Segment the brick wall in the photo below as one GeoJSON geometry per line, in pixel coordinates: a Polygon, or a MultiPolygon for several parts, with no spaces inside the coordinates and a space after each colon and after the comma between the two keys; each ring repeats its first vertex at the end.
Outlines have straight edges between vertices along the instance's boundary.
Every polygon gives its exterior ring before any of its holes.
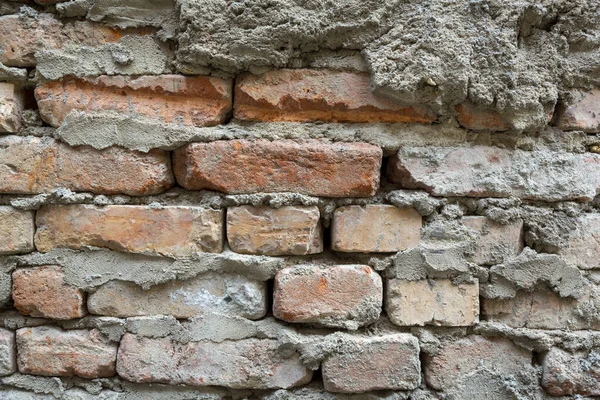
{"type": "Polygon", "coordinates": [[[177,41],[191,42],[185,30],[170,28],[182,4],[165,1],[120,8],[115,2],[35,1],[0,3],[0,391],[1,399],[347,399],[562,399],[600,396],[600,153],[600,91],[563,93],[541,129],[517,130],[506,114],[469,100],[450,108],[387,96],[373,89],[371,76],[339,50],[338,61],[266,68],[258,62],[241,72],[206,68],[203,75],[190,75],[190,60],[182,67],[177,41]]]}

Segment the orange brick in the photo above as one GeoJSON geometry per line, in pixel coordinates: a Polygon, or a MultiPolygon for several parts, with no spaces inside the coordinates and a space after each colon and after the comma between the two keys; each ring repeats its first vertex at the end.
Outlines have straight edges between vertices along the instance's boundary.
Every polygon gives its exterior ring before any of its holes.
{"type": "Polygon", "coordinates": [[[64,275],[60,266],[44,266],[16,270],[12,276],[13,280],[12,293],[14,304],[21,314],[37,317],[65,320],[83,317],[86,313],[84,305],[84,292],[64,283],[64,275]]]}
{"type": "Polygon", "coordinates": [[[303,122],[314,121],[339,122],[395,122],[430,123],[436,120],[437,116],[425,107],[402,107],[387,98],[376,95],[371,91],[369,74],[365,74],[327,70],[288,70],[284,69],[271,71],[261,75],[243,74],[236,80],[234,112],[235,118],[245,120],[280,121],[298,121],[303,122]]]}
{"type": "Polygon", "coordinates": [[[103,76],[83,80],[71,78],[67,78],[62,81],[49,82],[36,87],[35,94],[42,118],[51,125],[59,126],[70,111],[74,110],[87,112],[112,111],[124,114],[139,115],[164,122],[189,126],[204,126],[215,125],[223,122],[231,110],[232,98],[232,81],[218,78],[201,76],[189,77],[178,75],[130,77],[124,76],[103,76]]]}
{"type": "Polygon", "coordinates": [[[310,195],[332,197],[366,197],[374,195],[378,191],[382,156],[382,151],[379,147],[364,143],[329,143],[317,140],[310,140],[299,142],[288,140],[275,141],[261,140],[233,140],[208,143],[193,143],[174,151],[174,168],[178,183],[188,190],[214,190],[227,193],[294,192],[310,195]]]}
{"type": "Polygon", "coordinates": [[[155,149],[147,154],[115,147],[99,151],[87,146],[71,147],[53,139],[32,137],[5,136],[0,138],[0,193],[31,194],[48,192],[60,188],[65,188],[75,191],[90,192],[98,194],[115,194],[122,193],[135,196],[158,194],[171,187],[173,183],[169,153],[155,149]]]}
{"type": "Polygon", "coordinates": [[[35,244],[39,251],[46,252],[56,247],[63,247],[77,249],[87,246],[103,247],[123,252],[160,254],[170,256],[190,256],[197,252],[221,252],[223,245],[223,211],[194,207],[186,207],[172,206],[156,209],[145,206],[109,206],[101,207],[90,205],[70,205],[68,206],[45,206],[38,211],[36,221],[38,228],[35,237],[35,244]]]}
{"type": "Polygon", "coordinates": [[[381,311],[383,293],[381,277],[368,266],[358,265],[342,265],[332,266],[302,265],[284,269],[278,272],[275,278],[273,312],[275,317],[288,322],[299,323],[313,323],[324,326],[354,329],[375,322],[378,318],[381,311]]]}
{"type": "Polygon", "coordinates": [[[458,115],[457,119],[461,126],[473,130],[500,131],[506,131],[510,129],[510,126],[506,119],[497,111],[483,108],[468,102],[467,103],[459,104],[456,108],[458,115]]]}

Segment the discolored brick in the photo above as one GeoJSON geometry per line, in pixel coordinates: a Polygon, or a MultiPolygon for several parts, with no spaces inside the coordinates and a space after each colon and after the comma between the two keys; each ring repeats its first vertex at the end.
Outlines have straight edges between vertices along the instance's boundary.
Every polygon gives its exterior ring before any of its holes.
{"type": "Polygon", "coordinates": [[[553,347],[544,355],[542,363],[543,370],[542,377],[542,385],[547,393],[553,396],[571,396],[575,395],[596,396],[600,396],[600,368],[598,365],[598,359],[600,355],[597,348],[593,348],[589,351],[583,351],[571,353],[556,347],[553,347]]]}
{"type": "Polygon", "coordinates": [[[289,69],[281,69],[267,72],[261,75],[243,74],[236,79],[234,113],[235,118],[243,120],[280,121],[298,121],[303,122],[316,121],[339,122],[397,122],[430,123],[436,120],[436,114],[423,106],[404,107],[383,96],[377,95],[371,91],[370,78],[368,74],[329,70],[289,69]]]}
{"type": "Polygon", "coordinates": [[[64,274],[60,266],[45,266],[40,267],[19,269],[13,272],[12,296],[15,307],[21,314],[36,317],[64,320],[83,317],[86,313],[84,302],[84,291],[64,283],[64,274]]]}
{"type": "Polygon", "coordinates": [[[337,265],[331,266],[309,265],[301,265],[283,269],[277,273],[275,278],[273,312],[275,317],[292,323],[313,323],[324,326],[351,329],[355,329],[374,322],[378,319],[381,311],[383,290],[381,277],[368,266],[360,265],[337,265]]]}
{"type": "Polygon", "coordinates": [[[475,243],[475,252],[471,261],[480,265],[492,265],[501,263],[511,257],[518,255],[522,250],[524,246],[523,231],[523,220],[513,221],[507,224],[502,224],[482,216],[467,216],[462,219],[464,225],[476,231],[477,235],[475,243]]]}
{"type": "Polygon", "coordinates": [[[45,326],[18,329],[16,334],[17,350],[17,360],[19,372],[26,374],[48,376],[62,376],[66,377],[77,376],[90,379],[115,376],[115,366],[117,351],[117,344],[110,341],[97,330],[73,330],[65,331],[54,327],[45,326]]]}
{"type": "Polygon", "coordinates": [[[24,211],[15,209],[9,206],[0,206],[0,255],[5,255],[27,253],[34,250],[34,244],[33,239],[35,230],[34,215],[33,211],[24,211]]]}
{"type": "Polygon", "coordinates": [[[375,390],[414,390],[420,385],[421,377],[418,340],[414,336],[407,334],[392,334],[374,337],[355,337],[347,338],[347,342],[323,361],[322,366],[323,381],[325,389],[330,392],[343,393],[360,393],[375,390]]]}
{"type": "Polygon", "coordinates": [[[12,83],[8,83],[0,82],[0,133],[11,133],[18,132],[22,126],[22,113],[24,106],[24,96],[22,91],[12,83]]]}
{"type": "Polygon", "coordinates": [[[332,229],[332,249],[336,251],[349,252],[395,252],[408,249],[417,246],[420,240],[422,221],[421,215],[415,210],[411,208],[399,208],[388,205],[368,205],[364,206],[344,206],[336,209],[333,216],[332,229]]]}
{"type": "Polygon", "coordinates": [[[173,179],[169,153],[158,150],[144,153],[113,147],[100,151],[87,146],[72,147],[50,138],[5,136],[0,138],[0,193],[25,194],[35,194],[48,192],[62,188],[66,188],[77,192],[91,192],[97,194],[117,194],[121,193],[136,196],[148,195],[161,193],[173,185],[173,179]]]}
{"type": "Polygon", "coordinates": [[[36,87],[35,94],[42,118],[52,126],[60,126],[70,111],[95,112],[109,111],[125,114],[141,116],[163,122],[189,126],[209,126],[224,122],[232,107],[232,84],[231,80],[202,76],[189,77],[180,75],[162,75],[137,77],[119,76],[102,76],[84,79],[66,78],[61,81],[47,82],[36,87]]]}
{"type": "Polygon", "coordinates": [[[574,130],[580,130],[589,133],[596,133],[600,132],[600,89],[596,88],[588,92],[582,93],[583,92],[572,93],[574,98],[573,102],[560,111],[556,120],[556,124],[558,128],[569,131],[574,130]]]}
{"type": "Polygon", "coordinates": [[[329,143],[318,140],[309,140],[298,142],[287,140],[270,141],[266,140],[232,140],[207,143],[193,143],[174,151],[174,168],[178,183],[188,190],[214,190],[227,193],[294,192],[310,195],[330,197],[370,197],[378,191],[382,152],[380,147],[364,143],[329,143]]]}
{"type": "Polygon", "coordinates": [[[569,231],[568,238],[558,250],[558,254],[564,259],[581,269],[587,270],[600,268],[600,257],[597,256],[600,254],[600,214],[592,213],[594,214],[583,214],[577,217],[574,221],[575,225],[573,230],[569,231]]]}
{"type": "Polygon", "coordinates": [[[246,254],[281,255],[300,255],[320,253],[323,249],[322,227],[320,221],[320,213],[317,206],[286,206],[278,208],[247,206],[238,207],[229,207],[227,211],[227,236],[229,245],[233,251],[246,254]]]}
{"type": "Polygon", "coordinates": [[[188,257],[198,252],[221,252],[223,247],[223,211],[199,207],[175,206],[166,206],[158,209],[146,206],[120,206],[68,205],[65,206],[45,206],[38,211],[36,221],[38,228],[35,237],[35,244],[39,251],[46,252],[57,247],[79,249],[88,246],[102,247],[124,252],[156,254],[181,257],[188,257]]]}
{"type": "Polygon", "coordinates": [[[4,328],[0,328],[0,376],[7,376],[12,374],[17,371],[16,355],[15,332],[4,328]]]}
{"type": "Polygon", "coordinates": [[[402,326],[421,326],[425,325],[448,326],[469,326],[478,322],[479,310],[479,288],[478,283],[463,283],[455,286],[451,280],[446,279],[411,281],[396,279],[391,279],[387,281],[386,292],[386,311],[390,319],[394,324],[402,326]]]}

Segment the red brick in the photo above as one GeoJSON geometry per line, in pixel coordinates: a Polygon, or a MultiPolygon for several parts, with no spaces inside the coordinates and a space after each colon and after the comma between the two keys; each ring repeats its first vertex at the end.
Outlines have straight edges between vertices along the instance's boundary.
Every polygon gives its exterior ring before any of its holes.
{"type": "Polygon", "coordinates": [[[34,217],[34,213],[30,211],[23,211],[15,209],[9,206],[0,206],[0,255],[5,255],[27,253],[34,250],[33,238],[35,230],[34,217]]]}
{"type": "Polygon", "coordinates": [[[26,374],[48,376],[62,376],[66,377],[77,376],[90,379],[114,376],[116,371],[117,344],[109,341],[97,330],[74,330],[66,331],[53,327],[20,328],[16,333],[17,351],[17,360],[19,372],[26,374]]]}
{"type": "Polygon", "coordinates": [[[125,32],[87,21],[79,21],[63,23],[56,19],[50,14],[42,13],[35,17],[27,17],[20,15],[9,15],[0,17],[0,34],[3,50],[0,54],[0,63],[13,67],[31,67],[36,65],[35,52],[44,49],[55,49],[63,47],[69,44],[78,44],[90,46],[97,46],[108,43],[118,42],[125,32]]]}
{"type": "Polygon", "coordinates": [[[309,195],[332,197],[370,197],[378,191],[382,152],[379,147],[364,143],[329,143],[317,140],[310,140],[299,142],[288,140],[275,141],[261,140],[254,141],[244,140],[232,140],[207,143],[193,143],[174,151],[174,168],[178,183],[188,190],[213,190],[229,193],[282,192],[296,192],[309,195]]]}
{"type": "Polygon", "coordinates": [[[581,130],[590,133],[596,133],[600,132],[600,89],[594,89],[586,93],[573,93],[574,99],[573,103],[567,106],[563,111],[558,114],[556,125],[563,130],[581,130]]]}
{"type": "Polygon", "coordinates": [[[408,281],[397,279],[389,279],[386,288],[386,312],[393,323],[402,326],[422,326],[426,325],[447,326],[469,326],[478,322],[479,310],[479,283],[465,283],[454,285],[451,280],[445,279],[413,281],[408,281]]]}
{"type": "Polygon", "coordinates": [[[524,246],[523,233],[523,220],[513,221],[507,224],[501,224],[483,216],[468,216],[463,218],[463,224],[477,232],[475,243],[475,251],[473,255],[472,261],[480,265],[492,265],[501,263],[510,258],[518,255],[522,250],[524,246]]]}
{"type": "Polygon", "coordinates": [[[13,133],[18,131],[21,129],[22,125],[21,115],[24,107],[24,96],[21,90],[11,83],[0,83],[0,132],[6,132],[13,133]]]}
{"type": "Polygon", "coordinates": [[[112,111],[122,114],[139,115],[163,122],[189,126],[205,126],[214,125],[224,122],[232,107],[232,81],[218,78],[201,76],[189,77],[178,75],[132,77],[124,76],[102,76],[95,78],[82,79],[66,78],[62,81],[48,82],[40,85],[34,90],[42,118],[52,126],[60,126],[67,114],[73,110],[88,112],[112,111]]]}
{"type": "Polygon", "coordinates": [[[422,220],[421,215],[415,210],[411,208],[399,208],[389,205],[367,205],[365,206],[344,206],[336,209],[333,216],[332,229],[332,247],[333,251],[350,252],[395,252],[412,248],[420,243],[422,220]]]}
{"type": "Polygon", "coordinates": [[[358,393],[376,390],[414,390],[420,385],[421,377],[418,340],[411,335],[402,333],[368,338],[356,337],[348,338],[345,344],[322,362],[322,370],[324,386],[327,391],[341,393],[358,393]]]}
{"type": "Polygon", "coordinates": [[[445,390],[458,386],[466,380],[473,379],[472,374],[481,367],[496,371],[500,376],[507,377],[511,375],[516,375],[526,367],[531,366],[532,356],[531,352],[516,346],[509,339],[499,338],[486,338],[474,335],[465,337],[458,340],[444,343],[436,355],[425,355],[424,362],[424,374],[428,386],[438,390],[445,390]]]}
{"type": "Polygon", "coordinates": [[[186,344],[179,344],[168,338],[155,339],[140,337],[127,333],[122,338],[118,356],[117,367],[118,374],[128,381],[141,383],[148,382],[168,383],[176,385],[183,384],[193,386],[221,386],[239,389],[265,389],[288,388],[308,383],[312,377],[312,372],[300,362],[298,353],[282,351],[281,345],[277,340],[265,339],[247,339],[235,341],[225,341],[220,343],[208,342],[190,342],[186,344]]]}
{"type": "Polygon", "coordinates": [[[47,138],[6,136],[0,138],[0,193],[33,194],[48,192],[60,188],[66,188],[73,191],[88,192],[99,194],[115,194],[122,193],[135,196],[158,194],[171,187],[173,183],[169,153],[155,149],[147,154],[115,147],[99,151],[87,146],[71,147],[53,139],[47,138]]]}
{"type": "Polygon", "coordinates": [[[45,206],[38,211],[36,221],[38,228],[35,237],[35,244],[39,251],[46,252],[57,247],[77,249],[87,246],[103,247],[118,251],[188,257],[198,252],[221,252],[223,245],[223,211],[196,207],[170,206],[159,208],[152,208],[145,206],[121,206],[67,205],[65,206],[45,206]]]}
{"type": "Polygon", "coordinates": [[[282,121],[298,121],[302,122],[315,121],[340,122],[396,122],[429,123],[435,121],[437,117],[432,111],[420,106],[402,107],[387,98],[376,95],[371,91],[369,74],[365,74],[327,70],[283,70],[270,71],[262,75],[243,74],[236,79],[234,113],[235,118],[243,120],[282,121]]]}
{"type": "Polygon", "coordinates": [[[60,266],[44,266],[32,268],[20,269],[13,272],[12,296],[15,307],[21,314],[36,317],[64,320],[83,317],[86,313],[84,305],[84,291],[64,283],[64,275],[60,266]]]}
{"type": "Polygon", "coordinates": [[[302,255],[319,253],[323,251],[323,236],[319,209],[315,206],[287,206],[276,209],[268,207],[241,206],[227,208],[227,235],[229,245],[233,251],[246,254],[281,255],[302,255]]]}
{"type": "Polygon", "coordinates": [[[275,278],[273,312],[275,317],[292,323],[313,323],[324,326],[354,329],[375,322],[379,317],[382,305],[383,287],[381,277],[368,266],[355,265],[320,266],[314,265],[304,265],[286,268],[278,272],[275,278]]]}
{"type": "Polygon", "coordinates": [[[598,365],[598,349],[594,348],[588,352],[582,352],[570,353],[558,348],[552,348],[544,356],[542,364],[543,368],[543,372],[542,385],[548,394],[555,396],[570,396],[575,395],[596,396],[600,396],[600,368],[598,365]]]}
{"type": "Polygon", "coordinates": [[[460,125],[468,129],[475,130],[506,131],[510,129],[509,123],[502,114],[497,111],[483,108],[468,102],[467,103],[459,104],[456,108],[458,114],[457,118],[460,125]]]}

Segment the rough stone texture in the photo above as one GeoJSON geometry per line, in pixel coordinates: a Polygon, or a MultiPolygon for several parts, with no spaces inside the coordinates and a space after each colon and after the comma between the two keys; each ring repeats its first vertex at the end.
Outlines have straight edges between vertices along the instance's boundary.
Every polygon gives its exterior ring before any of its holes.
{"type": "Polygon", "coordinates": [[[191,342],[187,344],[177,344],[168,338],[154,339],[139,337],[126,333],[122,339],[118,354],[117,369],[119,375],[125,379],[134,382],[155,382],[196,386],[210,386],[215,385],[233,388],[254,388],[258,389],[279,388],[287,388],[308,383],[312,377],[312,372],[301,364],[298,354],[293,352],[284,355],[276,340],[264,339],[248,339],[218,343],[206,342],[191,342]]]}
{"type": "Polygon", "coordinates": [[[302,265],[287,268],[278,272],[275,278],[273,309],[274,316],[287,322],[300,323],[312,323],[325,326],[343,328],[355,330],[360,327],[375,322],[379,317],[381,311],[383,292],[382,278],[368,266],[354,265],[321,266],[315,265],[302,265]]]}
{"type": "Polygon", "coordinates": [[[569,297],[562,297],[548,290],[536,290],[531,292],[523,291],[518,291],[514,297],[507,299],[482,299],[482,314],[486,320],[500,322],[515,328],[548,329],[570,329],[574,330],[585,329],[600,330],[600,324],[595,311],[597,299],[590,299],[587,295],[580,299],[576,299],[569,297]]]}
{"type": "Polygon", "coordinates": [[[462,219],[464,225],[472,229],[477,233],[475,241],[475,251],[472,258],[473,262],[480,265],[492,265],[501,263],[505,260],[518,255],[522,250],[524,246],[523,233],[523,221],[519,220],[506,224],[502,224],[482,216],[467,216],[462,219]]]}
{"type": "Polygon", "coordinates": [[[407,334],[392,334],[370,338],[352,338],[342,352],[332,354],[322,362],[322,369],[324,386],[327,391],[342,393],[365,392],[373,390],[411,390],[417,388],[420,384],[421,378],[419,354],[419,344],[416,338],[407,334]]]}
{"type": "Polygon", "coordinates": [[[332,230],[332,247],[333,251],[352,252],[395,252],[415,247],[419,244],[421,235],[422,217],[417,211],[411,208],[399,208],[387,205],[367,205],[365,206],[344,206],[336,209],[333,215],[332,230]]]}
{"type": "Polygon", "coordinates": [[[503,338],[485,338],[481,336],[472,335],[457,340],[443,343],[438,353],[434,355],[424,355],[424,373],[426,383],[431,387],[438,390],[446,390],[476,377],[478,370],[484,369],[495,373],[506,379],[517,374],[532,363],[532,353],[520,347],[515,346],[510,340],[503,338]]]}
{"type": "Polygon", "coordinates": [[[0,37],[4,37],[2,49],[0,53],[0,63],[13,67],[31,67],[36,65],[35,53],[40,50],[59,48],[68,44],[95,46],[119,41],[123,37],[123,32],[107,27],[85,21],[77,21],[64,24],[49,14],[42,13],[35,15],[9,15],[0,17],[0,37]]]}
{"type": "Polygon", "coordinates": [[[199,207],[171,206],[156,208],[144,206],[120,206],[69,205],[65,206],[45,206],[38,211],[36,221],[38,228],[35,237],[35,244],[39,251],[46,252],[57,247],[78,249],[88,246],[102,247],[125,252],[165,255],[175,257],[188,257],[198,252],[221,252],[223,248],[223,211],[199,207]]]}
{"type": "Polygon", "coordinates": [[[32,375],[55,376],[77,376],[90,379],[115,376],[115,364],[117,353],[117,344],[109,341],[97,330],[76,330],[64,331],[58,328],[45,326],[19,329],[16,334],[17,350],[17,360],[19,372],[32,375]]]}
{"type": "Polygon", "coordinates": [[[338,122],[400,122],[429,123],[435,121],[437,115],[422,107],[402,107],[385,97],[375,95],[371,92],[369,75],[327,70],[290,70],[282,69],[268,72],[262,75],[243,74],[236,79],[234,117],[241,120],[276,121],[295,121],[304,122],[315,121],[338,122]]]}
{"type": "Polygon", "coordinates": [[[169,154],[163,151],[155,150],[145,154],[115,147],[100,151],[87,146],[72,148],[50,138],[6,136],[0,138],[0,193],[33,194],[48,192],[60,188],[65,188],[75,191],[86,191],[98,194],[116,194],[120,193],[137,196],[161,193],[173,185],[169,154]]]}
{"type": "Polygon", "coordinates": [[[560,112],[556,121],[556,126],[564,130],[581,130],[588,133],[596,133],[600,132],[600,89],[597,88],[585,93],[576,93],[572,94],[574,98],[571,104],[566,107],[560,112]]]}
{"type": "Polygon", "coordinates": [[[150,315],[171,315],[177,318],[190,318],[200,314],[214,312],[254,319],[262,318],[267,313],[267,288],[265,282],[253,281],[238,275],[218,274],[209,273],[198,277],[183,281],[175,281],[160,285],[154,286],[148,290],[144,290],[133,283],[120,281],[112,281],[102,286],[95,292],[89,295],[88,302],[88,310],[93,314],[117,317],[126,317],[150,315]]]}
{"type": "Polygon", "coordinates": [[[82,80],[67,78],[59,82],[49,82],[36,86],[35,93],[42,118],[52,126],[60,126],[68,113],[74,110],[87,112],[110,111],[144,117],[178,125],[199,126],[215,125],[224,121],[232,106],[232,81],[203,76],[189,77],[178,75],[160,75],[158,76],[144,76],[131,78],[123,76],[102,76],[82,80]]]}
{"type": "Polygon", "coordinates": [[[64,320],[83,317],[86,313],[84,304],[85,300],[83,291],[64,283],[64,275],[60,266],[46,266],[33,268],[19,269],[13,272],[12,296],[15,308],[21,313],[28,316],[64,320]]]}
{"type": "Polygon", "coordinates": [[[276,209],[268,207],[242,206],[238,207],[229,207],[227,211],[227,237],[229,245],[233,251],[244,254],[283,255],[302,255],[319,253],[323,251],[323,229],[321,225],[319,208],[315,206],[286,206],[276,209]]]}
{"type": "Polygon", "coordinates": [[[569,232],[565,245],[560,247],[558,252],[562,258],[581,269],[595,269],[600,268],[600,259],[597,254],[600,254],[600,214],[583,214],[576,219],[575,229],[569,232]]]}
{"type": "Polygon", "coordinates": [[[297,192],[310,195],[332,197],[367,197],[375,194],[379,186],[379,171],[381,167],[382,152],[380,148],[366,143],[328,143],[316,140],[297,142],[289,140],[272,141],[262,140],[253,141],[243,140],[232,140],[207,143],[194,143],[176,150],[174,154],[174,168],[178,183],[188,190],[208,189],[229,193],[279,192],[297,192]]]}
{"type": "Polygon", "coordinates": [[[12,374],[17,371],[16,354],[15,332],[7,329],[0,328],[0,376],[7,376],[12,374]]]}
{"type": "Polygon", "coordinates": [[[35,230],[34,217],[34,213],[30,211],[26,211],[18,210],[8,206],[0,206],[0,255],[27,253],[34,250],[34,244],[33,239],[35,230]]]}
{"type": "Polygon", "coordinates": [[[478,322],[479,310],[479,284],[475,283],[463,283],[455,286],[451,280],[439,279],[432,282],[428,280],[414,281],[408,281],[397,279],[389,279],[386,286],[386,312],[393,323],[402,326],[421,326],[425,325],[448,326],[468,326],[478,322]]]}
{"type": "Polygon", "coordinates": [[[550,201],[592,201],[600,187],[600,156],[593,154],[575,154],[559,152],[512,150],[476,145],[469,147],[405,147],[398,151],[389,164],[388,172],[391,179],[410,189],[424,189],[434,196],[501,197],[516,197],[524,199],[550,201]]]}
{"type": "Polygon", "coordinates": [[[600,395],[600,384],[598,360],[599,355],[596,348],[588,352],[572,354],[555,347],[545,354],[542,363],[543,368],[542,385],[547,392],[554,396],[566,396],[579,395],[596,396],[600,395]]]}
{"type": "Polygon", "coordinates": [[[16,87],[13,83],[0,83],[0,133],[7,132],[13,133],[19,131],[22,126],[22,117],[21,117],[24,105],[24,97],[22,91],[16,87]]]}

